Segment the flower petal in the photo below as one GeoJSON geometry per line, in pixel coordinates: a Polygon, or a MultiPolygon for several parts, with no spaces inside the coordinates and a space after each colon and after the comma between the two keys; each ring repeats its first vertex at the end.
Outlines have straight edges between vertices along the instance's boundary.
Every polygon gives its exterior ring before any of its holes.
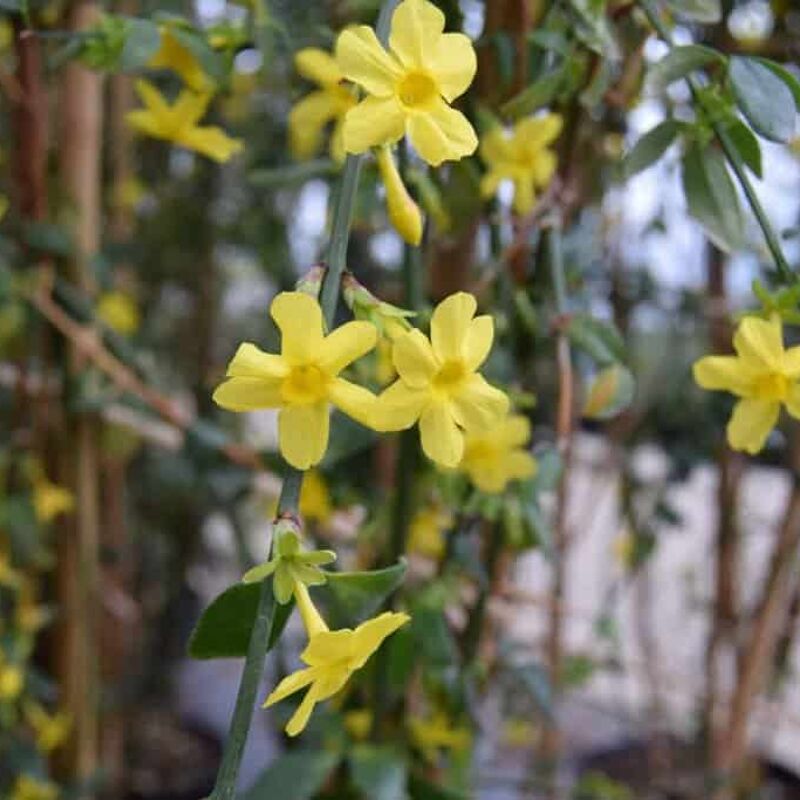
{"type": "Polygon", "coordinates": [[[327,52],[319,48],[310,47],[299,50],[295,55],[294,60],[295,67],[298,73],[309,81],[325,86],[339,83],[344,77],[335,58],[327,52]]]}
{"type": "Polygon", "coordinates": [[[267,708],[284,699],[290,695],[300,690],[315,680],[318,672],[314,667],[300,670],[285,677],[271,693],[264,702],[262,707],[267,708]]]}
{"type": "Polygon", "coordinates": [[[531,431],[530,419],[520,414],[515,414],[508,417],[501,423],[498,433],[498,440],[508,447],[517,447],[527,445],[530,439],[531,431]]]}
{"type": "Polygon", "coordinates": [[[800,384],[795,384],[790,388],[788,396],[785,402],[786,408],[790,415],[797,419],[800,419],[800,384]]]}
{"type": "Polygon", "coordinates": [[[293,106],[290,112],[288,122],[292,154],[299,159],[309,158],[319,151],[323,139],[324,129],[328,122],[337,116],[338,108],[334,98],[326,91],[314,91],[293,106]]]}
{"type": "Polygon", "coordinates": [[[237,350],[227,369],[226,377],[256,378],[265,379],[263,378],[281,379],[286,376],[288,369],[285,361],[278,355],[265,352],[252,343],[242,343],[237,350]]]}
{"type": "Polygon", "coordinates": [[[407,124],[407,131],[411,142],[421,158],[433,166],[438,166],[445,160],[458,160],[473,153],[477,149],[478,142],[474,129],[463,114],[447,105],[443,100],[439,99],[428,110],[411,115],[407,124]]]}
{"type": "Polygon", "coordinates": [[[150,82],[143,79],[138,79],[134,85],[135,91],[146,108],[160,117],[169,113],[169,106],[166,100],[159,90],[150,82]]]}
{"type": "Polygon", "coordinates": [[[780,404],[774,401],[745,398],[739,401],[736,405],[727,427],[727,436],[731,447],[736,450],[742,450],[752,454],[758,453],[762,449],[769,434],[777,422],[779,416],[780,404]]]}
{"type": "Polygon", "coordinates": [[[509,403],[507,395],[500,390],[492,386],[479,374],[473,374],[465,383],[462,389],[452,399],[452,407],[453,415],[457,423],[467,431],[484,430],[496,425],[508,411],[509,403]]]}
{"type": "Polygon", "coordinates": [[[353,634],[353,642],[352,646],[354,658],[350,665],[356,669],[361,668],[386,638],[409,621],[410,617],[406,614],[401,612],[384,612],[378,616],[368,620],[357,627],[353,634]]]}
{"type": "Polygon", "coordinates": [[[335,56],[340,69],[345,78],[363,87],[368,94],[385,97],[393,94],[395,83],[401,73],[399,64],[381,45],[373,29],[368,26],[361,25],[346,29],[339,36],[336,43],[335,56]]]}
{"type": "Polygon", "coordinates": [[[485,361],[492,347],[494,331],[494,325],[493,318],[488,315],[482,315],[471,320],[468,326],[462,348],[464,362],[468,369],[475,370],[485,361]]]}
{"type": "Polygon", "coordinates": [[[504,162],[510,159],[509,147],[510,141],[504,128],[497,124],[482,136],[480,144],[480,154],[482,159],[490,166],[494,166],[499,162],[504,162]]]}
{"type": "Polygon", "coordinates": [[[430,393],[423,389],[415,389],[405,384],[402,380],[398,380],[386,389],[378,397],[373,410],[373,416],[370,427],[377,431],[394,431],[406,429],[412,426],[419,418],[430,398],[430,393]]]}
{"type": "Polygon", "coordinates": [[[277,295],[272,303],[270,312],[282,335],[282,355],[292,363],[308,363],[316,360],[323,345],[323,323],[321,310],[318,302],[308,295],[300,292],[284,292],[277,295]]]}
{"type": "Polygon", "coordinates": [[[421,414],[419,424],[423,451],[433,461],[443,466],[453,468],[457,466],[463,456],[464,446],[464,437],[457,425],[449,403],[438,401],[429,404],[421,414]]]}
{"type": "Polygon", "coordinates": [[[370,322],[362,321],[351,321],[333,330],[324,340],[319,351],[318,366],[330,375],[337,375],[342,369],[374,348],[377,340],[377,330],[370,322]]]}
{"type": "Polygon", "coordinates": [[[772,370],[779,371],[782,365],[783,355],[783,339],[781,322],[777,316],[773,316],[770,320],[765,320],[754,317],[745,317],[740,324],[733,338],[734,348],[741,358],[750,362],[750,366],[756,367],[765,366],[772,370]]]}
{"type": "Polygon", "coordinates": [[[795,346],[786,350],[784,354],[783,371],[787,376],[793,379],[797,379],[800,378],[800,346],[795,346]]]}
{"type": "Polygon", "coordinates": [[[371,427],[374,421],[374,415],[377,398],[367,389],[340,378],[335,378],[329,386],[329,399],[337,407],[346,414],[366,427],[371,427]]]}
{"type": "Polygon", "coordinates": [[[397,7],[392,17],[389,44],[392,51],[397,55],[404,66],[422,68],[429,65],[430,61],[436,54],[436,46],[444,29],[445,15],[431,3],[426,0],[404,0],[397,7]]]}
{"type": "Polygon", "coordinates": [[[283,407],[278,415],[280,452],[288,463],[295,468],[304,470],[319,463],[324,455],[327,448],[329,433],[329,413],[327,401],[310,405],[295,405],[283,407]]]}
{"type": "Polygon", "coordinates": [[[473,81],[477,68],[477,63],[475,51],[471,41],[467,36],[459,33],[450,33],[440,36],[433,49],[433,57],[428,59],[427,64],[429,70],[433,73],[441,93],[447,101],[451,102],[465,92],[473,81]]]}
{"type": "Polygon", "coordinates": [[[194,126],[204,115],[210,103],[213,96],[213,92],[208,92],[200,93],[182,89],[170,110],[170,114],[181,121],[188,127],[194,126]]]}
{"type": "Polygon", "coordinates": [[[431,321],[431,340],[434,353],[441,362],[463,358],[464,348],[471,323],[477,307],[477,303],[474,295],[464,292],[459,292],[446,297],[434,310],[431,321]]]}
{"type": "Polygon", "coordinates": [[[517,124],[514,131],[515,136],[524,142],[526,147],[530,150],[542,148],[556,139],[560,134],[563,128],[563,118],[558,114],[549,113],[543,116],[532,117],[524,120],[517,124]]]}
{"type": "Polygon", "coordinates": [[[531,166],[531,176],[534,183],[540,187],[546,187],[549,183],[557,167],[557,157],[551,150],[541,150],[533,160],[531,166]]]}
{"type": "Polygon", "coordinates": [[[316,703],[322,698],[318,697],[320,693],[316,683],[313,684],[304,697],[298,708],[289,720],[285,728],[285,732],[292,737],[296,736],[304,730],[307,725],[316,703]]]}
{"type": "Polygon", "coordinates": [[[181,131],[173,140],[178,144],[208,157],[220,163],[226,162],[235,155],[244,150],[243,141],[228,136],[219,126],[205,126],[203,127],[191,127],[181,131]]]}
{"type": "Polygon", "coordinates": [[[423,388],[429,384],[439,368],[430,342],[421,331],[414,329],[396,338],[393,345],[392,358],[394,366],[404,383],[413,388],[423,388]]]}
{"type": "Polygon", "coordinates": [[[695,362],[693,366],[693,374],[695,382],[702,388],[708,390],[724,390],[740,396],[744,396],[750,393],[753,379],[753,370],[744,359],[736,356],[706,356],[695,362]]]}
{"type": "Polygon", "coordinates": [[[404,132],[404,116],[398,100],[394,97],[383,98],[375,97],[368,97],[349,110],[345,118],[342,133],[345,150],[351,153],[361,153],[374,146],[394,143],[402,137],[404,132]]]}
{"type": "Polygon", "coordinates": [[[530,453],[518,450],[508,453],[506,460],[506,468],[510,478],[523,480],[534,476],[538,469],[538,464],[536,460],[530,453]]]}
{"type": "Polygon", "coordinates": [[[332,631],[323,631],[313,635],[300,657],[302,661],[311,666],[323,667],[340,661],[351,652],[354,631],[346,628],[332,631]]]}
{"type": "Polygon", "coordinates": [[[513,209],[518,215],[523,216],[530,214],[534,207],[536,197],[532,175],[526,173],[517,177],[514,181],[514,186],[513,209]]]}
{"type": "Polygon", "coordinates": [[[280,391],[280,381],[272,378],[248,378],[234,377],[223,382],[215,391],[213,395],[213,401],[220,407],[230,411],[241,412],[280,407],[283,403],[280,391]]]}

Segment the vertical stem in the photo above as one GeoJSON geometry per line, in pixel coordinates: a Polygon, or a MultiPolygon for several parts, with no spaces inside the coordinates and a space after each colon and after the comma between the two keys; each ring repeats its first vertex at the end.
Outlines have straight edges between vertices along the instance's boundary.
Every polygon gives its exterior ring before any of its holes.
{"type": "MultiPolygon", "coordinates": [[[[274,616],[275,605],[272,590],[272,579],[262,581],[257,616],[251,636],[235,706],[221,764],[210,800],[232,800],[235,796],[242,756],[252,719],[256,694],[263,669],[274,616]]],[[[320,301],[324,318],[329,328],[333,325],[340,289],[341,277],[345,267],[347,249],[362,156],[348,155],[334,209],[331,238],[327,256],[327,271],[321,288],[320,301]]],[[[297,514],[304,472],[288,466],[278,505],[279,514],[297,514]]],[[[383,42],[387,38],[391,14],[398,0],[384,0],[378,23],[378,36],[383,42]]]]}
{"type": "MultiPolygon", "coordinates": [[[[721,146],[727,160],[738,180],[764,236],[765,241],[771,253],[777,270],[782,280],[787,283],[794,283],[795,277],[786,259],[777,236],[746,172],[745,166],[733,142],[724,126],[710,115],[712,128],[721,146]]],[[[671,48],[674,44],[671,33],[660,18],[652,0],[639,0],[639,4],[659,37],[671,48]]],[[[701,87],[695,78],[688,76],[686,80],[695,103],[700,109],[705,109],[701,94],[701,87]]]]}
{"type": "MultiPolygon", "coordinates": [[[[562,631],[563,599],[565,583],[565,564],[568,546],[567,514],[569,469],[571,457],[573,403],[573,378],[570,346],[564,323],[567,312],[567,300],[561,240],[560,220],[556,220],[544,234],[544,254],[549,266],[558,317],[556,348],[558,379],[558,395],[556,429],[557,447],[561,460],[561,473],[558,486],[554,530],[554,558],[547,651],[548,669],[551,683],[555,695],[561,682],[563,655],[562,631]]],[[[557,729],[553,724],[546,729],[543,741],[543,752],[548,760],[554,761],[558,754],[559,738],[557,729]]]]}

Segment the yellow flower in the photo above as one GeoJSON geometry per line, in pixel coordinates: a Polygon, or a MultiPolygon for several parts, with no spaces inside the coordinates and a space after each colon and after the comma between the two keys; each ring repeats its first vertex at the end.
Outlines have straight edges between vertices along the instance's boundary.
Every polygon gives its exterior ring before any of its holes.
{"type": "Polygon", "coordinates": [[[159,49],[147,64],[151,69],[170,69],[179,75],[188,88],[200,93],[209,92],[214,86],[213,82],[203,70],[195,57],[167,28],[162,28],[161,33],[161,43],[159,49]]]}
{"type": "Polygon", "coordinates": [[[309,637],[309,643],[299,658],[309,666],[284,678],[263,703],[265,708],[271,706],[305,687],[310,686],[297,710],[289,721],[285,729],[288,736],[296,736],[305,728],[316,703],[326,700],[341,690],[355,671],[361,668],[387,637],[408,621],[409,617],[405,613],[385,612],[359,625],[355,630],[349,629],[329,630],[311,601],[306,587],[300,583],[295,584],[295,597],[309,637]]]}
{"type": "Polygon", "coordinates": [[[508,180],[514,183],[514,210],[521,215],[528,214],[533,209],[536,189],[547,187],[557,166],[557,157],[547,146],[560,135],[563,124],[562,118],[556,114],[548,114],[544,116],[528,118],[517,123],[510,133],[498,125],[482,137],[480,153],[489,170],[481,182],[481,192],[484,197],[493,197],[502,182],[508,180]]]}
{"type": "Polygon", "coordinates": [[[38,594],[36,585],[32,580],[27,580],[22,583],[19,591],[15,613],[16,624],[22,632],[31,634],[36,632],[48,622],[51,616],[50,611],[47,606],[38,603],[38,594]]]}
{"type": "Polygon", "coordinates": [[[422,216],[419,208],[412,198],[403,182],[396,164],[388,146],[384,146],[377,149],[377,161],[386,192],[388,216],[393,226],[405,241],[412,245],[418,246],[422,238],[423,226],[422,216]]]}
{"type": "Polygon", "coordinates": [[[372,727],[373,719],[373,714],[371,710],[367,709],[358,709],[346,712],[343,716],[343,723],[346,731],[353,739],[360,740],[364,740],[368,737],[372,727]]]}
{"type": "Polygon", "coordinates": [[[468,474],[472,482],[482,491],[495,494],[503,492],[511,480],[531,478],[535,473],[537,468],[536,459],[525,449],[530,439],[530,421],[522,415],[509,415],[487,430],[468,433],[466,437],[464,455],[459,467],[468,474]]]}
{"type": "Polygon", "coordinates": [[[328,123],[333,122],[334,126],[330,144],[331,157],[338,162],[343,161],[345,156],[342,134],[344,119],[348,111],[355,106],[357,101],[352,91],[342,84],[343,76],[335,59],[329,53],[317,48],[306,48],[295,54],[295,67],[302,76],[320,87],[299,101],[291,110],[288,121],[292,154],[299,159],[308,159],[317,153],[321,146],[324,129],[328,123]]]}
{"type": "Polygon", "coordinates": [[[319,302],[299,291],[278,294],[272,303],[271,314],[282,334],[282,351],[280,355],[265,353],[249,342],[241,345],[229,366],[226,380],[214,393],[214,401],[223,408],[234,411],[247,411],[265,408],[279,408],[279,440],[281,453],[290,465],[304,470],[320,462],[327,448],[329,429],[329,407],[331,403],[364,425],[370,424],[375,398],[369,391],[337,376],[343,368],[375,347],[377,335],[375,327],[368,322],[353,321],[339,327],[326,337],[323,333],[323,320],[319,302]]]}
{"type": "Polygon", "coordinates": [[[42,780],[23,774],[18,777],[11,795],[11,800],[56,800],[60,793],[57,785],[51,782],[42,780]]]}
{"type": "Polygon", "coordinates": [[[174,104],[170,106],[154,85],[142,79],[135,83],[136,90],[146,108],[128,112],[126,117],[130,125],[143,134],[156,138],[166,140],[195,151],[219,162],[224,162],[243,149],[243,142],[230,137],[218,126],[197,126],[199,121],[205,113],[211,98],[210,93],[200,94],[187,90],[182,90],[174,104]]]}
{"type": "Polygon", "coordinates": [[[41,523],[48,523],[63,513],[68,513],[73,510],[75,503],[73,494],[68,490],[49,481],[44,477],[40,477],[35,480],[33,488],[33,502],[36,518],[41,523]]]}
{"type": "Polygon", "coordinates": [[[733,339],[736,356],[709,356],[699,359],[693,366],[694,379],[703,389],[728,391],[740,398],[735,407],[727,428],[727,438],[732,448],[754,454],[762,449],[768,435],[777,422],[782,403],[793,417],[800,418],[800,346],[784,350],[781,319],[774,315],[768,321],[749,316],[741,321],[733,339]]]}
{"type": "Polygon", "coordinates": [[[4,655],[0,652],[0,701],[14,701],[20,694],[24,686],[24,672],[21,666],[14,664],[9,664],[4,655]]]}
{"type": "Polygon", "coordinates": [[[39,704],[31,702],[26,705],[24,710],[26,719],[35,734],[38,748],[43,752],[48,753],[58,748],[66,741],[72,726],[71,717],[67,712],[59,711],[51,715],[39,704]]]}
{"type": "Polygon", "coordinates": [[[351,27],[339,35],[336,46],[336,57],[344,77],[363,87],[368,96],[346,114],[343,133],[345,150],[352,153],[361,153],[371,147],[394,143],[406,134],[423,160],[436,167],[446,160],[457,160],[473,153],[477,146],[477,138],[469,121],[449,104],[468,89],[476,73],[476,57],[471,41],[461,33],[443,33],[445,18],[443,13],[427,0],[403,0],[393,14],[388,53],[368,26],[351,27]]]}
{"type": "Polygon", "coordinates": [[[306,521],[315,520],[320,523],[325,523],[331,516],[333,512],[333,507],[327,484],[321,474],[316,470],[309,470],[304,478],[299,501],[299,512],[306,521]]]}
{"type": "Polygon", "coordinates": [[[114,331],[124,336],[130,336],[138,330],[140,323],[140,317],[137,305],[131,296],[121,291],[109,291],[101,295],[97,303],[96,312],[98,318],[114,331]]]}
{"type": "Polygon", "coordinates": [[[115,184],[111,201],[115,207],[133,210],[140,204],[147,194],[147,187],[142,181],[135,177],[129,177],[115,184]]]}
{"type": "Polygon", "coordinates": [[[446,467],[456,467],[461,461],[464,450],[464,433],[485,430],[492,427],[507,411],[508,399],[504,393],[488,384],[477,370],[489,354],[493,338],[493,319],[486,314],[473,319],[477,303],[472,295],[462,292],[451,295],[439,304],[431,318],[431,341],[418,330],[413,330],[397,338],[393,348],[393,359],[399,378],[379,396],[374,415],[374,427],[379,430],[401,430],[419,422],[423,450],[430,459],[446,467]]]}
{"type": "Polygon", "coordinates": [[[417,512],[410,525],[408,547],[410,552],[418,553],[429,558],[437,560],[441,558],[445,550],[445,535],[452,525],[453,519],[452,514],[445,509],[437,507],[430,507],[417,512]]]}
{"type": "Polygon", "coordinates": [[[451,726],[447,715],[440,711],[427,718],[411,717],[408,723],[412,741],[423,754],[426,759],[431,762],[435,762],[438,749],[447,749],[457,751],[463,751],[469,748],[471,741],[471,733],[467,728],[459,726],[455,727],[451,726]]]}

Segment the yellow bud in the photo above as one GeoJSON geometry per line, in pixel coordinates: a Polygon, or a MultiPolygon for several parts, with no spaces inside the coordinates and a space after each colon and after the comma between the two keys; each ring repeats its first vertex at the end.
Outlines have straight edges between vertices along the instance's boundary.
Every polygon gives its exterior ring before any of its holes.
{"type": "Polygon", "coordinates": [[[387,208],[390,221],[402,238],[411,245],[419,245],[422,237],[422,216],[419,208],[408,192],[403,182],[389,147],[384,146],[377,150],[377,161],[387,194],[387,208]]]}

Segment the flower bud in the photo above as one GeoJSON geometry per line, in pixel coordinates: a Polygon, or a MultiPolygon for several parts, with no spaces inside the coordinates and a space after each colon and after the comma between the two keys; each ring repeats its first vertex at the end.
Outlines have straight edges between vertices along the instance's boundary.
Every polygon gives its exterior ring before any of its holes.
{"type": "Polygon", "coordinates": [[[387,208],[390,221],[397,231],[406,242],[415,246],[420,245],[423,229],[421,212],[404,185],[396,164],[389,148],[385,146],[377,149],[377,161],[387,194],[387,208]]]}

